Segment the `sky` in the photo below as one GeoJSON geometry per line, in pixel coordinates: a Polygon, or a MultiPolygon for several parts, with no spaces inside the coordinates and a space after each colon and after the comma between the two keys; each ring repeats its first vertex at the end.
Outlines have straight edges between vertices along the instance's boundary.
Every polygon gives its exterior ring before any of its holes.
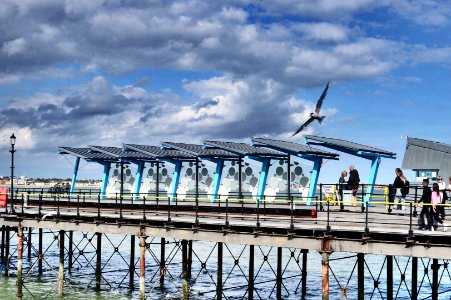
{"type": "MultiPolygon", "coordinates": [[[[82,147],[88,145],[120,146],[124,143],[158,145],[163,141],[198,143],[206,139],[250,142],[250,137],[259,136],[305,143],[303,135],[290,137],[314,109],[317,100],[328,81],[330,87],[321,112],[326,117],[321,125],[314,121],[303,133],[348,140],[398,153],[396,160],[382,159],[377,183],[393,182],[395,168],[401,166],[408,136],[451,144],[449,132],[451,77],[451,3],[444,1],[394,0],[292,0],[254,1],[245,0],[215,1],[192,0],[174,1],[152,0],[1,0],[0,6],[0,175],[10,175],[10,134],[16,134],[15,176],[71,178],[73,159],[58,155],[57,146],[82,147]]],[[[335,183],[343,170],[353,163],[365,183],[369,173],[370,161],[343,154],[339,161],[327,161],[323,166],[319,182],[335,183]]],[[[101,178],[101,166],[92,163],[81,165],[80,178],[101,178]]]]}

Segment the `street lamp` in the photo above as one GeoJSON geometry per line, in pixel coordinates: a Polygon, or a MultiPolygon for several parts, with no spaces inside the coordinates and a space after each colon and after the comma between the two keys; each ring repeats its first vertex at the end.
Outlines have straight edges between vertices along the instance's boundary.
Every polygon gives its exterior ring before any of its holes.
{"type": "Polygon", "coordinates": [[[11,208],[10,213],[15,213],[14,206],[14,202],[13,204],[14,198],[14,185],[13,181],[14,175],[14,154],[16,151],[14,148],[16,140],[16,139],[14,132],[10,138],[11,146],[11,150],[8,151],[11,152],[11,194],[11,208]]]}

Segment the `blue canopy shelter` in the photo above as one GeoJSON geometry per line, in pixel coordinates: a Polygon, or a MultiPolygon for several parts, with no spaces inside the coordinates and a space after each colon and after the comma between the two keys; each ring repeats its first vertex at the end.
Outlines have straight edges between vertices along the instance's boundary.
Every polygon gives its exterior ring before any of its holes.
{"type": "Polygon", "coordinates": [[[381,158],[385,158],[396,159],[396,153],[383,150],[340,139],[329,138],[310,135],[306,135],[305,137],[307,140],[309,145],[317,145],[336,150],[345,153],[367,159],[371,161],[371,168],[368,183],[367,191],[365,197],[365,202],[368,202],[370,197],[374,190],[374,185],[376,181],[379,165],[381,161],[381,158]]]}
{"type": "MultiPolygon", "coordinates": [[[[178,150],[189,154],[197,157],[198,159],[211,161],[216,164],[216,168],[213,183],[212,194],[211,192],[210,198],[211,202],[215,202],[218,197],[218,193],[224,165],[224,161],[239,161],[240,156],[231,152],[220,149],[208,149],[201,145],[180,143],[167,142],[163,142],[161,145],[169,149],[178,150]]],[[[199,167],[198,160],[196,160],[196,194],[198,197],[198,186],[199,184],[197,176],[199,167]]]]}
{"type": "Polygon", "coordinates": [[[228,142],[220,141],[204,141],[204,145],[208,148],[215,149],[220,149],[237,154],[239,157],[239,197],[241,198],[242,194],[241,185],[242,162],[242,158],[248,158],[262,163],[262,166],[260,174],[260,178],[258,182],[257,200],[262,200],[264,197],[264,193],[270,165],[271,159],[284,159],[288,156],[286,154],[275,150],[256,147],[243,143],[228,142]]]}
{"type": "Polygon", "coordinates": [[[101,197],[104,197],[108,180],[109,172],[111,163],[119,162],[115,156],[94,150],[90,148],[59,147],[58,148],[59,154],[65,155],[67,154],[72,155],[76,157],[70,190],[70,194],[72,194],[74,190],[75,185],[79,167],[80,159],[83,159],[88,162],[95,162],[100,164],[104,166],[104,171],[102,179],[101,192],[101,197]]]}
{"type": "Polygon", "coordinates": [[[123,193],[123,182],[124,178],[123,169],[123,164],[133,163],[137,165],[137,171],[133,194],[134,200],[138,197],[142,180],[143,173],[144,167],[145,162],[159,162],[151,156],[134,150],[115,147],[93,146],[89,146],[90,149],[99,152],[115,157],[119,161],[121,165],[121,196],[123,193]]]}
{"type": "MultiPolygon", "coordinates": [[[[173,201],[177,192],[178,185],[180,178],[182,167],[182,163],[188,161],[195,162],[197,159],[197,157],[188,153],[177,150],[169,149],[162,147],[146,145],[128,144],[123,144],[124,148],[133,150],[142,153],[151,157],[156,160],[161,161],[172,163],[175,166],[172,180],[172,184],[170,193],[170,200],[173,201]]],[[[157,174],[159,174],[159,169],[158,171],[159,164],[157,164],[157,174]]],[[[159,192],[157,189],[157,197],[159,196],[159,192]]],[[[157,185],[158,188],[158,182],[157,185]]]]}
{"type": "Polygon", "coordinates": [[[261,147],[266,147],[288,154],[288,196],[290,199],[290,178],[291,174],[290,169],[290,156],[293,155],[313,162],[313,168],[311,176],[309,190],[308,194],[307,205],[311,205],[311,201],[315,196],[317,183],[323,159],[330,159],[337,160],[339,155],[321,150],[308,146],[292,142],[286,141],[263,138],[251,138],[254,146],[261,147]]]}

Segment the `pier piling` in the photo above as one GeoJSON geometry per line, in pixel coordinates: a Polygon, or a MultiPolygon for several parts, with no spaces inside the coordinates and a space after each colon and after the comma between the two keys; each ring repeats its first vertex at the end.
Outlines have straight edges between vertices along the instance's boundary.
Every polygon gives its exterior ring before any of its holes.
{"type": "Polygon", "coordinates": [[[277,250],[277,274],[276,283],[277,289],[276,296],[278,300],[282,299],[282,247],[278,247],[277,250]]]}
{"type": "Polygon", "coordinates": [[[41,228],[39,228],[38,233],[38,274],[41,275],[42,275],[43,267],[43,252],[42,248],[43,238],[43,229],[41,228]]]}
{"type": "Polygon", "coordinates": [[[23,282],[22,274],[23,260],[23,227],[19,224],[18,231],[18,235],[17,254],[18,258],[17,269],[17,279],[16,284],[17,288],[16,299],[22,299],[23,293],[22,294],[23,282]]]}
{"type": "Polygon", "coordinates": [[[322,251],[320,252],[321,256],[322,272],[322,300],[329,300],[329,260],[331,252],[330,249],[330,240],[326,238],[324,238],[322,242],[322,251]]]}
{"type": "Polygon", "coordinates": [[[438,271],[440,266],[438,263],[438,259],[433,259],[433,262],[431,267],[432,269],[432,295],[431,299],[433,300],[437,300],[438,298],[438,275],[438,271]]]}
{"type": "Polygon", "coordinates": [[[130,289],[134,290],[134,284],[135,266],[135,235],[131,235],[130,240],[130,261],[129,266],[130,264],[129,271],[130,269],[129,285],[130,289]]]}
{"type": "Polygon", "coordinates": [[[418,296],[418,258],[416,257],[412,257],[412,288],[411,286],[412,292],[412,300],[417,300],[418,296]]]}
{"type": "Polygon", "coordinates": [[[357,256],[357,264],[358,284],[358,299],[360,300],[364,300],[365,298],[364,276],[364,264],[365,260],[364,255],[363,253],[358,253],[357,256]]]}
{"type": "Polygon", "coordinates": [[[5,261],[4,259],[5,265],[5,276],[7,277],[9,276],[9,272],[10,252],[10,228],[8,225],[6,228],[6,233],[5,240],[6,238],[5,245],[5,261]]]}
{"type": "Polygon", "coordinates": [[[165,238],[161,238],[160,245],[160,286],[163,286],[164,284],[165,266],[165,249],[166,243],[165,238]]]}
{"type": "Polygon", "coordinates": [[[27,247],[27,256],[28,260],[31,260],[32,250],[32,229],[30,226],[28,229],[27,247]]]}
{"type": "Polygon", "coordinates": [[[95,289],[98,293],[101,289],[101,276],[102,270],[101,266],[102,258],[102,233],[97,232],[96,234],[97,238],[96,257],[96,267],[95,274],[96,284],[95,289]]]}
{"type": "Polygon", "coordinates": [[[249,270],[248,289],[248,298],[249,300],[253,300],[254,292],[254,245],[249,245],[249,270]]]}
{"type": "Polygon", "coordinates": [[[222,242],[218,242],[217,244],[218,250],[217,248],[218,253],[217,264],[217,293],[216,298],[217,300],[221,300],[222,299],[223,287],[222,277],[223,273],[223,244],[222,242]]]}
{"type": "Polygon", "coordinates": [[[387,264],[387,300],[393,300],[393,256],[388,255],[386,258],[387,264]]]}
{"type": "Polygon", "coordinates": [[[304,297],[305,297],[307,290],[307,261],[308,249],[303,249],[301,250],[302,256],[302,261],[301,282],[302,280],[301,286],[302,284],[301,291],[301,296],[304,297]]]}
{"type": "Polygon", "coordinates": [[[140,300],[145,300],[145,269],[146,265],[145,261],[146,243],[146,236],[145,236],[141,234],[140,237],[140,244],[139,242],[140,250],[140,275],[139,284],[140,296],[140,300]]]}
{"type": "Polygon", "coordinates": [[[68,256],[68,270],[70,274],[72,272],[73,262],[73,231],[69,231],[69,235],[68,256]]]}
{"type": "Polygon", "coordinates": [[[187,240],[183,240],[181,241],[182,249],[182,299],[184,300],[188,300],[189,298],[189,290],[188,263],[188,251],[187,247],[188,242],[187,240]]]}
{"type": "Polygon", "coordinates": [[[63,297],[64,293],[64,251],[65,249],[64,244],[65,236],[65,232],[66,231],[62,230],[59,233],[60,237],[59,244],[59,263],[58,284],[58,295],[59,297],[63,297]]]}

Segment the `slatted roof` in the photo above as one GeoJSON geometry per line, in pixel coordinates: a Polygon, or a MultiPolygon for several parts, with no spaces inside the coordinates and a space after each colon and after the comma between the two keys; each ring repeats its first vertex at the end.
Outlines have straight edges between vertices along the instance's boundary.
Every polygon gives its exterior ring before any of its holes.
{"type": "Polygon", "coordinates": [[[88,148],[63,147],[58,147],[59,153],[62,154],[70,154],[83,159],[88,160],[110,161],[117,161],[117,158],[115,156],[101,152],[88,148]]]}
{"type": "Polygon", "coordinates": [[[228,142],[220,141],[204,141],[204,144],[209,147],[220,149],[238,154],[242,156],[254,156],[275,157],[279,158],[284,157],[288,156],[284,153],[266,148],[256,147],[243,143],[228,142]]]}
{"type": "Polygon", "coordinates": [[[196,159],[196,156],[179,150],[163,149],[157,146],[144,145],[130,144],[122,144],[125,148],[134,150],[138,152],[143,153],[152,157],[155,159],[170,159],[191,160],[196,159]]]}
{"type": "Polygon", "coordinates": [[[337,147],[343,148],[352,151],[360,151],[368,153],[379,154],[390,156],[396,156],[396,153],[379,149],[348,141],[339,139],[329,138],[310,135],[306,135],[305,138],[309,140],[316,141],[314,142],[309,142],[309,144],[319,145],[332,148],[337,147]],[[318,141],[320,143],[314,143],[318,141]]]}
{"type": "Polygon", "coordinates": [[[181,143],[167,142],[163,142],[162,145],[166,147],[171,148],[182,151],[195,156],[206,157],[218,158],[225,159],[238,159],[239,155],[235,154],[232,152],[219,149],[206,148],[202,145],[192,144],[181,143]]]}
{"type": "Polygon", "coordinates": [[[314,148],[308,145],[303,145],[296,143],[287,141],[270,139],[266,138],[250,138],[255,143],[281,151],[290,153],[305,154],[330,158],[335,158],[340,155],[333,153],[314,148]]]}
{"type": "Polygon", "coordinates": [[[116,147],[94,146],[89,146],[90,149],[110,155],[115,157],[119,159],[135,159],[140,160],[155,161],[154,157],[151,156],[147,154],[130,149],[126,150],[124,148],[116,147]]]}

